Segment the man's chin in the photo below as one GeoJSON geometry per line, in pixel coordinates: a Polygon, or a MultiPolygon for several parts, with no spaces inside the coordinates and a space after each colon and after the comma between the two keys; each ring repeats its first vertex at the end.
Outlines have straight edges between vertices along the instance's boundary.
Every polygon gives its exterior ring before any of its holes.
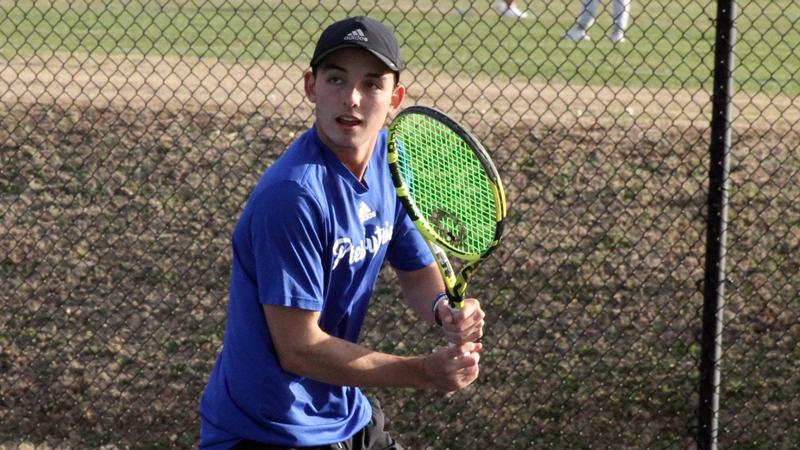
{"type": "Polygon", "coordinates": [[[339,133],[331,140],[331,144],[344,151],[354,150],[358,149],[366,143],[366,139],[362,139],[360,136],[353,134],[343,133],[339,133]]]}

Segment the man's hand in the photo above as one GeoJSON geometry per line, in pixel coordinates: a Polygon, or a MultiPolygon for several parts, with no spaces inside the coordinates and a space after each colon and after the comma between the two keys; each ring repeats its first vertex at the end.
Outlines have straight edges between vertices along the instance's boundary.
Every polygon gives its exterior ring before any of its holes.
{"type": "Polygon", "coordinates": [[[423,359],[423,369],[433,389],[445,392],[450,392],[465,388],[477,379],[479,372],[479,353],[482,347],[480,343],[465,343],[465,344],[439,348],[423,359]]]}
{"type": "Polygon", "coordinates": [[[459,309],[451,309],[446,302],[440,302],[437,308],[437,313],[442,322],[442,328],[445,336],[448,341],[456,345],[479,340],[483,335],[484,322],[485,314],[481,308],[478,300],[474,298],[465,298],[463,308],[459,309]]]}

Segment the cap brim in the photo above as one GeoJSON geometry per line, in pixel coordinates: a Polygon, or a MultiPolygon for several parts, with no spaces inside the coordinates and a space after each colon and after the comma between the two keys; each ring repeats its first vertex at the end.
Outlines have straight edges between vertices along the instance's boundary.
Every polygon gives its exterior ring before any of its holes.
{"type": "Polygon", "coordinates": [[[311,61],[311,67],[315,67],[326,57],[336,51],[346,48],[357,48],[369,51],[372,54],[382,61],[389,69],[395,72],[399,72],[401,69],[399,68],[386,57],[383,55],[370,49],[356,43],[349,43],[336,46],[318,55],[315,59],[311,61]]]}

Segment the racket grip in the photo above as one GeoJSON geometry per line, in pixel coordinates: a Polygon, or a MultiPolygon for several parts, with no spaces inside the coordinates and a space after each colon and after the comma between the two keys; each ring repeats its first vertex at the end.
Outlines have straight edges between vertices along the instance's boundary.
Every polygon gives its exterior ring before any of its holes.
{"type": "MultiPolygon", "coordinates": [[[[437,309],[440,303],[447,300],[447,306],[452,316],[456,316],[462,313],[460,311],[461,308],[452,306],[452,297],[448,294],[444,292],[440,292],[436,297],[433,303],[432,302],[432,307],[434,318],[437,324],[441,326],[443,325],[437,313],[437,309]]],[[[455,343],[448,341],[448,347],[454,347],[455,343]]],[[[469,355],[469,352],[464,352],[464,356],[469,355]]]]}
{"type": "MultiPolygon", "coordinates": [[[[454,316],[461,314],[460,307],[453,307],[449,302],[447,305],[449,309],[451,314],[454,316]]],[[[448,342],[449,347],[454,347],[456,344],[452,342],[448,342]]],[[[463,356],[467,356],[470,354],[468,351],[464,351],[466,352],[463,352],[463,356]]]]}
{"type": "Polygon", "coordinates": [[[461,309],[460,307],[455,307],[451,306],[448,302],[448,308],[452,316],[457,317],[455,316],[459,316],[462,314],[461,309]]]}

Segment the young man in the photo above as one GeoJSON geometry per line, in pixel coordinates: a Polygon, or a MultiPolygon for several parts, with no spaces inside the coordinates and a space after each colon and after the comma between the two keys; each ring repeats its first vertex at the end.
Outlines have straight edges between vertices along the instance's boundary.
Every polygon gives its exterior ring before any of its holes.
{"type": "Polygon", "coordinates": [[[366,17],[352,17],[329,26],[320,37],[304,81],[305,94],[315,106],[316,119],[313,127],[298,138],[261,178],[250,197],[232,236],[233,257],[227,325],[223,347],[201,400],[200,448],[311,448],[402,449],[383,429],[383,416],[377,403],[366,398],[359,387],[398,387],[450,391],[466,387],[477,378],[480,344],[474,342],[483,335],[484,316],[477,299],[467,299],[463,309],[453,314],[443,303],[434,301],[443,290],[442,280],[426,246],[396,197],[386,163],[386,119],[399,110],[406,93],[398,78],[404,65],[393,31],[366,17]],[[373,287],[385,259],[395,269],[404,298],[423,320],[441,322],[446,339],[456,344],[423,356],[400,356],[373,351],[357,343],[373,287]]]}

